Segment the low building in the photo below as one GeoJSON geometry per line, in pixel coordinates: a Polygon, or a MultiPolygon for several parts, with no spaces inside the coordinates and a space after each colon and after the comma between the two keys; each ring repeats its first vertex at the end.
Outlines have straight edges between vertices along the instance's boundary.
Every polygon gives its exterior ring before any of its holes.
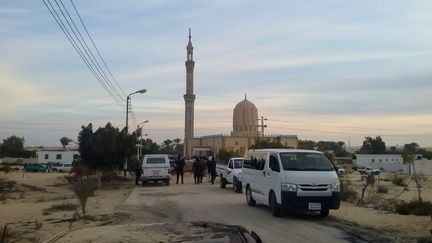
{"type": "Polygon", "coordinates": [[[404,167],[403,164],[403,159],[401,155],[399,154],[356,154],[356,158],[357,158],[354,164],[358,167],[362,166],[366,167],[367,166],[384,171],[392,172],[399,171],[403,171],[404,167]]]}
{"type": "Polygon", "coordinates": [[[67,163],[71,163],[79,158],[79,152],[76,150],[72,150],[58,149],[56,150],[42,150],[37,152],[36,154],[37,158],[37,162],[40,163],[46,164],[47,163],[63,163],[61,164],[67,163]]]}

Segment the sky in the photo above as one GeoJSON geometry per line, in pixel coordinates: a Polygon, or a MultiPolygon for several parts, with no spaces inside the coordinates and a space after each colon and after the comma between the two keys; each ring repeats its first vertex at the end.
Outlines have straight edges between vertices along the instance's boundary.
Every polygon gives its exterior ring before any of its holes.
{"type": "MultiPolygon", "coordinates": [[[[149,120],[143,127],[144,133],[157,142],[184,136],[184,119],[185,65],[188,28],[192,28],[195,66],[195,135],[228,134],[232,129],[232,114],[234,106],[244,99],[244,95],[257,106],[259,115],[267,118],[265,134],[293,134],[302,139],[341,141],[351,145],[360,145],[366,136],[381,136],[387,145],[402,145],[411,141],[427,147],[432,145],[432,2],[428,0],[363,0],[258,1],[252,0],[192,0],[188,1],[168,0],[73,0],[99,50],[121,88],[128,94],[146,87],[147,93],[132,95],[133,113],[130,117],[130,131],[135,129],[138,123],[149,120]]],[[[69,42],[42,1],[0,1],[0,140],[12,135],[24,137],[26,146],[60,146],[59,138],[65,136],[76,140],[82,125],[92,123],[96,128],[109,122],[118,127],[125,127],[125,109],[116,104],[94,77],[69,42]]],[[[66,7],[74,14],[70,0],[62,0],[66,7]]]]}

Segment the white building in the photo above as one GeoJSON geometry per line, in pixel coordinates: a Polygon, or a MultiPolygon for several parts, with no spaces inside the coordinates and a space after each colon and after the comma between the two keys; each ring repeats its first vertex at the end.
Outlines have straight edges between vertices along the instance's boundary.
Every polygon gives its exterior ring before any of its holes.
{"type": "Polygon", "coordinates": [[[372,169],[377,169],[385,171],[401,171],[404,169],[402,156],[399,154],[356,154],[357,161],[356,159],[355,164],[355,165],[359,167],[362,166],[366,167],[367,166],[374,168],[372,169]]]}
{"type": "Polygon", "coordinates": [[[79,152],[74,150],[41,150],[43,151],[39,151],[36,153],[37,157],[37,161],[38,163],[42,163],[44,164],[49,162],[56,163],[63,163],[61,164],[67,163],[71,163],[75,160],[79,158],[79,152]]]}

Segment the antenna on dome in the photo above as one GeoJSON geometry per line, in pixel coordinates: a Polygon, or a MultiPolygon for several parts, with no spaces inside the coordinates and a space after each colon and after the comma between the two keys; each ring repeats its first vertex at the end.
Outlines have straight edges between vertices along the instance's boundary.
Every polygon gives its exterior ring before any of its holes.
{"type": "Polygon", "coordinates": [[[245,101],[247,98],[247,94],[245,92],[245,101]]]}

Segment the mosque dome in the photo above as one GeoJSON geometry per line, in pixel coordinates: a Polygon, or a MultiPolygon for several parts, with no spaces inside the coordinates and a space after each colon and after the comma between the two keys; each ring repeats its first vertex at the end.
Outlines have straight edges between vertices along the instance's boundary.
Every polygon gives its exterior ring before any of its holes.
{"type": "Polygon", "coordinates": [[[256,106],[245,97],[245,99],[236,105],[233,111],[233,130],[232,135],[243,136],[258,136],[258,112],[256,106]]]}

